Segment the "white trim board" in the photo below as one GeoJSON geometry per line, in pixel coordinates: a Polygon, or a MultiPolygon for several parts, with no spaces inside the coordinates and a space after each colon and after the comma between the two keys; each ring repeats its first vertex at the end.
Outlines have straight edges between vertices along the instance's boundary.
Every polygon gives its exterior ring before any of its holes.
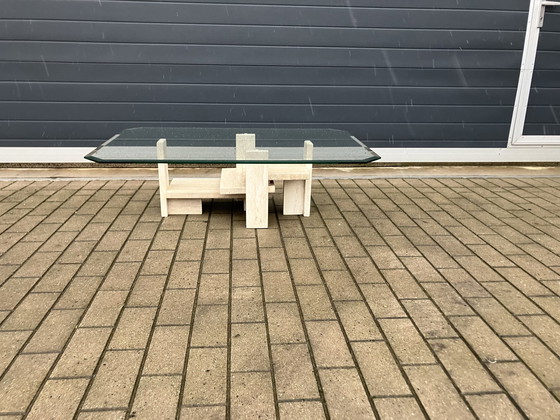
{"type": "Polygon", "coordinates": [[[531,0],[529,8],[528,19],[518,85],[514,106],[508,141],[508,146],[513,147],[536,146],[555,147],[560,146],[560,135],[523,135],[528,105],[535,62],[537,54],[540,29],[542,28],[547,6],[560,6],[560,1],[542,0],[531,0]]]}
{"type": "MultiPolygon", "coordinates": [[[[380,163],[428,163],[432,162],[445,163],[483,163],[524,162],[560,162],[560,147],[518,147],[514,148],[374,148],[373,150],[381,156],[380,163]]],[[[28,148],[6,147],[0,149],[0,163],[92,163],[82,157],[94,149],[92,148],[28,148]]]]}

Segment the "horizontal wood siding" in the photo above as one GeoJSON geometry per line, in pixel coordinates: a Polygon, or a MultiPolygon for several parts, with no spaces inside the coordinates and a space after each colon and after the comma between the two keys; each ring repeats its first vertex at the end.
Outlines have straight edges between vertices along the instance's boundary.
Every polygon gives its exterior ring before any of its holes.
{"type": "MultiPolygon", "coordinates": [[[[506,145],[518,78],[529,0],[245,0],[221,1],[141,0],[2,0],[0,19],[0,146],[94,146],[125,128],[140,126],[228,126],[330,127],[348,130],[372,147],[502,147],[506,145]]],[[[527,134],[558,134],[560,106],[560,13],[552,9],[547,15],[541,37],[526,129],[527,134]]]]}

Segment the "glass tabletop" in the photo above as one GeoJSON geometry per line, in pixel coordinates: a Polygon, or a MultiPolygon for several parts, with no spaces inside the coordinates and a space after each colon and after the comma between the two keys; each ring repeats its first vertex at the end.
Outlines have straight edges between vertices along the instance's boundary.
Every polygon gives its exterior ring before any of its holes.
{"type": "Polygon", "coordinates": [[[242,128],[128,128],[107,141],[84,157],[95,162],[110,163],[283,163],[364,163],[374,161],[381,158],[348,132],[334,129],[242,128]],[[241,160],[236,158],[236,134],[254,133],[256,141],[256,150],[268,150],[269,154],[267,161],[251,160],[241,160]],[[304,143],[307,139],[313,143],[312,159],[304,159],[304,143]],[[156,145],[159,139],[166,139],[165,156],[158,158],[156,145]]]}

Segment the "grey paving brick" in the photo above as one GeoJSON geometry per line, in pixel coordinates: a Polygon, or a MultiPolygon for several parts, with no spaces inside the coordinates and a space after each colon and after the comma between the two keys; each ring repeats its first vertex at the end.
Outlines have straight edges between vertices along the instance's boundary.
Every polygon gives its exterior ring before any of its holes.
{"type": "Polygon", "coordinates": [[[63,354],[56,364],[51,376],[53,378],[90,376],[92,374],[105,346],[111,332],[110,328],[79,328],[71,338],[63,354]]]}
{"type": "Polygon", "coordinates": [[[24,330],[33,329],[37,327],[45,315],[53,305],[58,296],[56,293],[42,293],[38,294],[32,293],[27,295],[3,323],[0,330],[24,330]]]}
{"type": "Polygon", "coordinates": [[[363,387],[358,374],[355,369],[320,369],[319,373],[329,413],[332,418],[348,418],[371,419],[375,417],[366,393],[363,387]]]}
{"type": "MultiPolygon", "coordinates": [[[[165,230],[161,230],[156,233],[151,249],[156,250],[169,250],[174,251],[176,248],[179,240],[180,232],[179,231],[165,230]]],[[[221,236],[226,236],[222,234],[221,236]]]]}
{"type": "Polygon", "coordinates": [[[34,292],[62,292],[67,285],[74,277],[80,266],[79,264],[61,264],[55,263],[39,281],[34,289],[34,292]]]}
{"type": "Polygon", "coordinates": [[[189,327],[183,326],[162,326],[155,328],[149,347],[142,374],[148,375],[181,374],[183,371],[189,331],[189,327]]]}
{"type": "Polygon", "coordinates": [[[390,420],[391,419],[395,420],[404,419],[424,419],[425,417],[416,401],[413,397],[401,397],[397,398],[374,398],[374,404],[381,418],[390,420]]]}
{"type": "Polygon", "coordinates": [[[454,268],[458,267],[458,265],[453,258],[452,258],[439,246],[418,246],[418,248],[425,258],[436,268],[454,268]]]}
{"type": "Polygon", "coordinates": [[[390,345],[394,351],[400,363],[406,364],[431,363],[435,361],[433,356],[428,347],[415,328],[411,321],[407,319],[383,319],[379,321],[382,329],[385,333],[389,341],[390,345]]]}
{"type": "Polygon", "coordinates": [[[24,412],[30,404],[46,376],[56,357],[56,354],[35,354],[31,355],[19,355],[0,382],[0,413],[5,412],[24,412]]]}
{"type": "Polygon", "coordinates": [[[405,270],[382,270],[382,274],[393,291],[399,299],[420,298],[425,298],[426,296],[417,281],[405,270]]]}
{"type": "Polygon", "coordinates": [[[340,253],[344,259],[351,257],[367,257],[368,255],[364,248],[356,237],[352,235],[353,236],[343,236],[335,237],[334,241],[340,253]]]}
{"type": "Polygon", "coordinates": [[[396,395],[400,396],[412,394],[395,360],[384,342],[353,342],[352,346],[357,358],[358,364],[366,382],[369,392],[371,396],[383,396],[396,395]]]}
{"type": "Polygon", "coordinates": [[[477,255],[491,267],[512,267],[516,265],[512,261],[490,246],[488,245],[470,245],[470,249],[474,251],[477,255]]]}
{"type": "MultiPolygon", "coordinates": [[[[117,216],[115,220],[112,224],[112,229],[119,231],[125,231],[130,233],[134,228],[139,218],[139,214],[133,215],[135,214],[124,214],[124,213],[117,216]]],[[[122,202],[126,201],[128,199],[123,197],[122,202]]]]}
{"type": "MultiPolygon", "coordinates": [[[[253,259],[257,258],[257,246],[255,238],[237,238],[233,240],[232,253],[232,259],[253,259]]],[[[229,245],[229,237],[228,239],[228,247],[229,245]]]]}
{"type": "Polygon", "coordinates": [[[424,289],[429,296],[446,316],[470,315],[475,314],[464,299],[448,284],[444,283],[425,283],[423,285],[424,289]]]}
{"type": "Polygon", "coordinates": [[[12,311],[24,297],[34,286],[38,282],[38,278],[11,278],[0,286],[0,309],[12,311]]]}
{"type": "Polygon", "coordinates": [[[264,297],[266,302],[283,302],[294,301],[295,297],[290,276],[288,272],[263,272],[262,275],[264,297]]]}
{"type": "Polygon", "coordinates": [[[479,282],[484,282],[503,281],[503,278],[495,271],[477,256],[464,256],[460,257],[456,257],[456,259],[467,272],[479,282]]]}
{"type": "Polygon", "coordinates": [[[306,228],[305,232],[310,243],[312,248],[315,249],[319,247],[325,247],[323,246],[333,247],[334,243],[328,230],[325,225],[319,224],[313,228],[306,228]]]}
{"type": "Polygon", "coordinates": [[[126,407],[128,405],[139,370],[143,352],[136,350],[128,350],[126,351],[110,351],[106,352],[103,358],[99,369],[87,394],[83,407],[84,409],[105,408],[113,408],[126,407]]]}
{"type": "Polygon", "coordinates": [[[184,420],[195,419],[226,419],[226,405],[211,405],[209,406],[182,406],[180,419],[184,420]]]}
{"type": "Polygon", "coordinates": [[[264,316],[262,294],[262,289],[254,287],[243,287],[241,288],[235,288],[232,290],[231,315],[231,322],[264,322],[264,316]]]}
{"type": "Polygon", "coordinates": [[[131,236],[130,234],[130,239],[147,239],[151,240],[153,238],[158,227],[157,223],[145,222],[147,223],[138,223],[132,231],[131,236]]]}
{"type": "Polygon", "coordinates": [[[263,230],[259,229],[257,232],[257,236],[259,243],[259,247],[272,248],[277,248],[282,246],[282,241],[280,235],[280,231],[274,228],[270,229],[263,230]]]}
{"type": "Polygon", "coordinates": [[[529,255],[516,255],[510,257],[513,262],[520,267],[525,270],[536,279],[541,281],[544,280],[556,280],[560,279],[560,274],[556,273],[533,257],[529,255]]]}
{"type": "Polygon", "coordinates": [[[155,319],[156,308],[124,308],[109,345],[109,349],[140,349],[146,346],[151,329],[155,319]]]}
{"type": "MultiPolygon", "coordinates": [[[[83,407],[77,418],[125,418],[125,406],[136,416],[155,417],[146,410],[158,410],[159,417],[174,416],[181,383],[186,386],[179,416],[188,418],[225,417],[228,397],[237,404],[230,413],[274,415],[301,418],[322,418],[324,414],[315,375],[319,375],[329,417],[371,415],[371,402],[381,418],[446,417],[470,417],[465,398],[478,418],[514,418],[518,415],[512,397],[530,418],[539,416],[538,406],[550,409],[550,398],[559,398],[557,365],[560,274],[557,182],[553,179],[454,179],[329,180],[315,183],[312,217],[273,216],[269,230],[246,230],[239,203],[220,202],[200,216],[160,218],[156,182],[68,182],[53,190],[54,183],[15,183],[0,226],[0,249],[14,265],[0,265],[0,345],[4,369],[17,357],[4,381],[28,352],[64,350],[32,412],[76,409],[81,387],[69,389],[69,398],[56,406],[56,389],[87,380],[99,366],[95,387],[102,388],[98,378],[109,377],[104,351],[110,333],[116,328],[109,349],[109,355],[137,347],[147,352],[140,378],[138,369],[112,396],[99,391],[95,408],[83,407]],[[60,297],[54,308],[26,304],[31,290],[60,297]],[[249,374],[227,394],[228,345],[232,345],[231,368],[249,374]],[[34,328],[36,332],[26,349],[21,349],[33,331],[5,329],[27,305],[32,315],[15,328],[34,328]],[[415,388],[411,392],[393,355],[397,354],[415,388]],[[306,323],[310,343],[306,343],[302,315],[309,319],[333,319],[306,323]],[[87,328],[73,328],[84,310],[87,328]],[[200,306],[191,327],[195,292],[200,306]],[[265,323],[270,336],[273,367],[270,362],[265,323]],[[185,361],[190,328],[193,347],[185,361]],[[500,379],[501,389],[488,374],[488,368],[500,379]],[[161,301],[160,316],[153,327],[153,316],[161,301]],[[105,293],[113,291],[124,293],[115,300],[105,293]],[[139,384],[134,402],[130,401],[134,384],[139,384]],[[252,389],[266,390],[261,399],[252,389]],[[180,379],[188,362],[186,382],[180,379]],[[266,303],[267,321],[262,308],[263,296],[266,303]],[[320,367],[313,373],[312,358],[320,367]],[[128,275],[123,267],[136,267],[128,275]],[[142,274],[137,270],[146,257],[142,274]],[[274,392],[280,403],[274,408],[274,392]],[[385,336],[376,328],[381,323],[385,336]]],[[[29,404],[46,376],[23,390],[29,404]]],[[[281,190],[272,198],[273,210],[281,211],[281,190]]]]}
{"type": "Polygon", "coordinates": [[[550,419],[554,419],[560,417],[560,405],[531,372],[522,363],[498,363],[490,366],[491,370],[507,391],[513,398],[529,418],[550,419]]]}
{"type": "Polygon", "coordinates": [[[257,370],[262,371],[270,369],[270,360],[267,340],[266,327],[264,323],[232,324],[231,329],[231,372],[240,372],[257,370]]]}
{"type": "Polygon", "coordinates": [[[118,231],[111,228],[105,232],[106,233],[102,239],[98,243],[96,249],[98,251],[116,251],[120,250],[127,240],[130,233],[129,231],[118,231]]]}
{"type": "Polygon", "coordinates": [[[390,317],[407,317],[401,306],[389,287],[384,284],[361,284],[360,287],[365,297],[367,303],[371,309],[375,317],[379,318],[390,317]]]}
{"type": "Polygon", "coordinates": [[[229,273],[230,269],[230,250],[228,249],[225,250],[219,249],[206,250],[204,257],[202,269],[203,273],[229,273]]]}
{"type": "Polygon", "coordinates": [[[279,403],[279,413],[281,419],[295,420],[306,419],[317,419],[315,420],[325,419],[323,405],[318,401],[304,401],[300,402],[289,402],[279,403]]]}
{"type": "Polygon", "coordinates": [[[289,263],[292,273],[293,279],[295,284],[307,284],[322,284],[321,275],[320,277],[319,271],[316,266],[312,259],[290,259],[289,263]]]}
{"type": "Polygon", "coordinates": [[[366,248],[376,266],[380,269],[384,269],[388,270],[395,269],[400,269],[404,268],[398,257],[395,254],[389,247],[385,246],[366,246],[366,248]]]}
{"type": "Polygon", "coordinates": [[[560,361],[557,356],[553,353],[539,340],[535,337],[509,337],[504,339],[513,350],[527,365],[532,371],[549,389],[560,387],[560,361]]]}
{"type": "MultiPolygon", "coordinates": [[[[21,241],[16,243],[6,252],[0,256],[0,264],[4,265],[9,264],[16,264],[20,265],[24,263],[42,244],[39,242],[25,242],[21,241]]],[[[56,249],[44,249],[44,251],[56,251],[56,249]]],[[[71,238],[69,242],[72,240],[71,238]]]]}
{"type": "Polygon", "coordinates": [[[403,300],[402,302],[409,314],[415,324],[425,338],[450,337],[456,337],[457,333],[453,329],[451,325],[439,311],[435,305],[429,299],[420,299],[416,300],[403,300]]]}
{"type": "Polygon", "coordinates": [[[128,293],[127,291],[99,291],[96,295],[82,320],[80,324],[81,327],[96,327],[113,326],[123,306],[128,293]]]}
{"type": "Polygon", "coordinates": [[[349,225],[344,219],[340,218],[328,218],[323,220],[328,229],[330,233],[333,237],[347,236],[352,235],[352,231],[349,225]]]}
{"type": "Polygon", "coordinates": [[[226,404],[227,363],[227,352],[225,348],[194,348],[190,350],[183,397],[183,405],[209,405],[226,404]]]}
{"type": "Polygon", "coordinates": [[[52,310],[41,324],[28,344],[24,349],[24,352],[61,352],[66,342],[76,327],[79,319],[84,311],[78,308],[77,310],[52,310]]]}
{"type": "Polygon", "coordinates": [[[72,263],[79,264],[83,264],[96,246],[96,241],[85,241],[83,242],[72,242],[66,249],[62,248],[60,251],[64,250],[60,258],[59,262],[67,264],[72,263]]]}
{"type": "Polygon", "coordinates": [[[272,353],[276,390],[279,400],[292,400],[318,398],[319,393],[310,358],[306,344],[291,344],[287,345],[272,345],[272,353]]]}
{"type": "Polygon", "coordinates": [[[490,394],[486,395],[472,395],[466,396],[466,398],[476,415],[482,420],[501,419],[506,419],[519,420],[523,418],[521,414],[505,394],[490,394]]]}
{"type": "Polygon", "coordinates": [[[336,319],[334,311],[324,286],[320,285],[310,285],[306,286],[297,286],[297,292],[304,318],[307,320],[317,320],[336,319]]]}
{"type": "Polygon", "coordinates": [[[155,376],[151,377],[142,377],[139,382],[137,391],[132,406],[131,413],[138,418],[153,419],[157,418],[162,420],[167,419],[171,420],[176,418],[177,404],[179,399],[179,395],[181,380],[181,376],[155,376]]]}
{"type": "Polygon", "coordinates": [[[481,317],[500,335],[524,335],[529,334],[529,331],[524,327],[522,323],[515,318],[499,301],[493,298],[472,298],[467,301],[481,317]]]}
{"type": "Polygon", "coordinates": [[[480,393],[501,391],[499,387],[491,377],[462,340],[458,339],[435,339],[428,342],[445,368],[455,383],[462,393],[480,393]]]}
{"type": "Polygon", "coordinates": [[[2,375],[10,363],[23,346],[27,339],[31,335],[32,331],[0,331],[0,375],[2,375]]]}
{"type": "Polygon", "coordinates": [[[170,288],[196,288],[200,272],[200,261],[175,261],[172,266],[168,286],[170,288]]]}
{"type": "Polygon", "coordinates": [[[557,355],[560,354],[560,325],[554,321],[551,317],[544,315],[542,316],[524,316],[519,318],[524,324],[527,327],[553,350],[557,355]]]}
{"type": "Polygon", "coordinates": [[[450,381],[443,372],[442,368],[436,365],[429,366],[411,366],[405,367],[405,371],[409,378],[416,393],[429,416],[433,418],[448,418],[461,419],[474,418],[468,407],[460,397],[450,381]]]}
{"type": "Polygon", "coordinates": [[[557,321],[560,321],[560,297],[556,296],[545,296],[541,297],[533,297],[531,300],[537,304],[543,310],[554,319],[557,321]]]}
{"type": "MultiPolygon", "coordinates": [[[[254,260],[232,260],[232,283],[234,287],[241,286],[260,286],[260,270],[258,262],[255,258],[254,260]]],[[[225,272],[228,273],[227,269],[225,272]]]]}
{"type": "Polygon", "coordinates": [[[361,297],[359,290],[350,274],[347,270],[341,271],[326,271],[322,273],[333,300],[359,300],[361,297]]]}
{"type": "Polygon", "coordinates": [[[439,270],[443,276],[456,290],[463,298],[478,297],[489,297],[491,296],[485,288],[468,273],[468,272],[461,268],[455,269],[443,269],[439,270]]]}
{"type": "Polygon", "coordinates": [[[106,275],[117,254],[116,252],[99,252],[93,251],[90,255],[85,263],[81,267],[81,268],[78,272],[78,276],[90,276],[88,277],[102,276],[106,275]]]}
{"type": "Polygon", "coordinates": [[[18,270],[19,266],[15,265],[0,265],[0,284],[4,283],[12,274],[18,270]]]}
{"type": "Polygon", "coordinates": [[[163,292],[164,285],[166,280],[166,276],[139,276],[134,285],[127,302],[127,306],[138,306],[143,307],[154,306],[158,306],[163,292]]]}
{"type": "Polygon", "coordinates": [[[518,359],[499,337],[478,317],[455,317],[450,320],[457,329],[462,337],[471,347],[477,354],[484,363],[493,363],[497,361],[514,361],[518,359]]]}
{"type": "Polygon", "coordinates": [[[335,321],[313,321],[305,323],[308,332],[312,350],[318,367],[332,367],[355,366],[339,324],[335,321]]]}
{"type": "Polygon", "coordinates": [[[403,257],[401,258],[403,262],[406,267],[412,274],[418,282],[443,282],[444,280],[438,272],[425,258],[420,256],[421,257],[403,257]]]}
{"type": "Polygon", "coordinates": [[[198,301],[198,304],[227,304],[229,300],[230,290],[230,281],[228,273],[222,274],[202,274],[200,278],[198,301]]]}
{"type": "Polygon", "coordinates": [[[164,219],[161,224],[160,230],[165,231],[172,231],[174,230],[179,231],[182,229],[185,222],[187,218],[185,215],[171,215],[164,219]]]}
{"type": "Polygon", "coordinates": [[[77,410],[78,406],[88,384],[90,379],[62,379],[48,380],[37,396],[37,399],[32,406],[30,412],[26,418],[42,420],[46,418],[60,419],[65,418],[71,418],[77,410]]]}
{"type": "Polygon", "coordinates": [[[191,346],[225,346],[227,343],[228,329],[228,307],[225,305],[215,305],[207,306],[197,305],[192,331],[191,346]]]}
{"type": "Polygon", "coordinates": [[[144,263],[141,270],[141,274],[148,275],[166,275],[168,274],[173,256],[173,251],[155,251],[150,250],[145,258],[144,263]]]}
{"type": "Polygon", "coordinates": [[[259,245],[260,260],[261,268],[262,272],[271,271],[287,271],[287,264],[283,248],[263,248],[259,245]]]}
{"type": "Polygon", "coordinates": [[[150,246],[151,240],[129,240],[124,244],[116,261],[123,262],[141,262],[146,255],[150,246]]]}
{"type": "Polygon", "coordinates": [[[541,314],[544,312],[532,302],[524,296],[510,284],[503,282],[497,283],[489,283],[484,286],[507,308],[507,309],[515,315],[526,314],[541,314]]]}
{"type": "Polygon", "coordinates": [[[238,372],[231,375],[231,416],[234,418],[251,418],[272,419],[276,418],[271,377],[269,372],[258,372],[240,373],[238,372]]]}
{"type": "Polygon", "coordinates": [[[279,343],[300,343],[305,342],[305,338],[302,323],[296,303],[267,303],[266,305],[268,326],[270,337],[270,341],[272,344],[279,343]]]}
{"type": "Polygon", "coordinates": [[[366,305],[363,301],[346,301],[344,302],[336,302],[335,305],[344,330],[347,336],[350,341],[363,340],[379,340],[383,338],[376,324],[366,305]]]}
{"type": "Polygon", "coordinates": [[[40,277],[45,274],[45,273],[59,256],[61,254],[57,252],[38,252],[33,255],[24,262],[20,267],[13,275],[15,277],[40,277]]]}
{"type": "Polygon", "coordinates": [[[187,325],[191,323],[192,310],[194,302],[195,291],[191,289],[171,289],[165,291],[159,314],[156,321],[157,325],[187,325]]]}
{"type": "Polygon", "coordinates": [[[98,287],[103,280],[103,277],[75,277],[71,282],[55,305],[55,309],[77,309],[86,308],[94,297],[98,287]]]}

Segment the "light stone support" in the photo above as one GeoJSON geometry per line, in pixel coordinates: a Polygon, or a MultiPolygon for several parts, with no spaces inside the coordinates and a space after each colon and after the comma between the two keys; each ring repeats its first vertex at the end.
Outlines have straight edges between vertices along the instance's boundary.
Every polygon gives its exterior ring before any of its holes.
{"type": "MultiPolygon", "coordinates": [[[[167,203],[167,192],[169,185],[169,181],[168,164],[160,163],[158,165],[159,191],[160,197],[160,201],[161,217],[167,217],[169,213],[167,203]]],[[[166,139],[163,138],[158,140],[157,145],[157,159],[165,159],[167,152],[167,146],[166,139]]]]}
{"type": "MultiPolygon", "coordinates": [[[[246,210],[246,228],[268,228],[268,200],[269,202],[268,189],[269,180],[268,173],[268,164],[250,164],[246,165],[246,200],[245,204],[246,210]]],[[[263,161],[268,160],[268,150],[252,150],[246,152],[247,160],[256,160],[263,161]]]]}
{"type": "MultiPolygon", "coordinates": [[[[310,216],[312,179],[312,164],[290,165],[295,173],[295,170],[303,174],[299,179],[284,180],[284,182],[283,215],[302,215],[306,217],[310,216]]],[[[313,160],[313,143],[308,140],[304,142],[304,160],[313,160]]]]}

